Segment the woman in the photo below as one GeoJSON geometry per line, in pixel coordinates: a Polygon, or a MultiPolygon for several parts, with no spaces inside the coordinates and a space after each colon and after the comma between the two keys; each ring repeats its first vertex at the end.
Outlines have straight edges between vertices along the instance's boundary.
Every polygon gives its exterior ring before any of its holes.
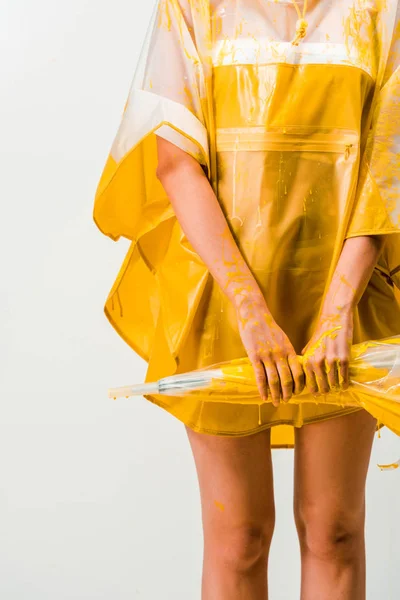
{"type": "Polygon", "coordinates": [[[326,403],[331,389],[346,394],[350,344],[400,333],[400,311],[392,284],[398,285],[400,214],[398,155],[400,75],[398,67],[399,2],[310,0],[302,5],[290,0],[159,0],[125,107],[124,114],[97,191],[94,218],[101,231],[113,239],[128,238],[133,242],[104,307],[107,317],[126,342],[149,364],[146,381],[248,355],[254,368],[261,397],[266,401],[260,406],[195,401],[180,397],[144,396],[184,422],[193,452],[200,484],[205,544],[202,591],[203,600],[267,598],[267,560],[274,527],[274,507],[271,447],[295,448],[295,515],[302,557],[302,599],[365,599],[364,505],[366,476],[376,421],[363,410],[326,403]],[[306,385],[321,402],[293,404],[288,401],[306,385]],[[304,371],[296,356],[304,353],[304,371]]]}

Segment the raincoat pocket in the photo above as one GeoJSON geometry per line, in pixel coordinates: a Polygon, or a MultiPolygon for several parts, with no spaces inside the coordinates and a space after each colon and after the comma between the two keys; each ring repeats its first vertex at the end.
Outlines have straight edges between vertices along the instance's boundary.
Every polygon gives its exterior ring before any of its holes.
{"type": "Polygon", "coordinates": [[[336,129],[332,131],[311,127],[280,127],[275,130],[267,130],[262,127],[236,128],[217,128],[216,142],[217,152],[226,151],[281,151],[304,152],[331,152],[342,154],[344,161],[357,156],[359,144],[359,133],[355,130],[344,130],[336,129]]]}
{"type": "Polygon", "coordinates": [[[219,181],[218,197],[238,242],[251,267],[265,273],[278,269],[296,269],[303,272],[328,269],[332,257],[339,225],[343,220],[348,202],[350,187],[357,179],[359,160],[359,133],[352,130],[323,130],[319,128],[295,127],[284,127],[268,130],[260,127],[218,129],[216,137],[219,181]]]}

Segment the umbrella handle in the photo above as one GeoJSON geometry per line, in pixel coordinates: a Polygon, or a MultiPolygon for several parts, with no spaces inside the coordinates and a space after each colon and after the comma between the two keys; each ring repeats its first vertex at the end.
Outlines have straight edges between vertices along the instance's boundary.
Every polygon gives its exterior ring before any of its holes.
{"type": "Polygon", "coordinates": [[[147,383],[115,388],[110,388],[108,391],[108,397],[114,399],[124,397],[128,397],[134,395],[155,394],[159,394],[159,389],[158,382],[151,382],[147,383]]]}

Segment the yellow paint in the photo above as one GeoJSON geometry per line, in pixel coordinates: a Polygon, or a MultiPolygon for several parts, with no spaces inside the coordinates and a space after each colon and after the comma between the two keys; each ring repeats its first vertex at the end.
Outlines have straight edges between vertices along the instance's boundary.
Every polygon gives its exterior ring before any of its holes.
{"type": "Polygon", "coordinates": [[[382,470],[386,470],[395,469],[399,468],[399,464],[397,463],[391,463],[386,465],[382,464],[378,464],[377,466],[382,470]]]}
{"type": "Polygon", "coordinates": [[[225,509],[225,505],[223,503],[216,500],[214,500],[214,503],[217,508],[222,511],[226,510],[225,509]]]}

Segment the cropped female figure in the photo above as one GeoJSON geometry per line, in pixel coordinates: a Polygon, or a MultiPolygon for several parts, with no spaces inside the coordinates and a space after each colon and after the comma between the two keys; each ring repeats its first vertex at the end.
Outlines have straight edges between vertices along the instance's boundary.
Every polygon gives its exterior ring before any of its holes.
{"type": "Polygon", "coordinates": [[[191,444],[200,485],[204,531],[203,600],[267,599],[267,560],[274,527],[274,508],[271,448],[295,448],[295,515],[302,557],[302,599],[365,599],[364,505],[365,483],[376,422],[365,410],[328,403],[331,389],[346,395],[350,344],[400,333],[400,310],[394,291],[400,269],[400,206],[398,160],[400,74],[398,66],[399,4],[358,0],[310,0],[299,3],[289,0],[159,0],[117,133],[97,191],[94,218],[101,231],[116,241],[121,235],[133,241],[105,305],[106,316],[127,343],[149,364],[146,381],[247,355],[252,360],[263,405],[192,401],[184,397],[144,396],[183,421],[191,444]],[[320,398],[320,402],[289,403],[305,386],[320,398]],[[296,355],[304,353],[304,370],[296,355]]]}

